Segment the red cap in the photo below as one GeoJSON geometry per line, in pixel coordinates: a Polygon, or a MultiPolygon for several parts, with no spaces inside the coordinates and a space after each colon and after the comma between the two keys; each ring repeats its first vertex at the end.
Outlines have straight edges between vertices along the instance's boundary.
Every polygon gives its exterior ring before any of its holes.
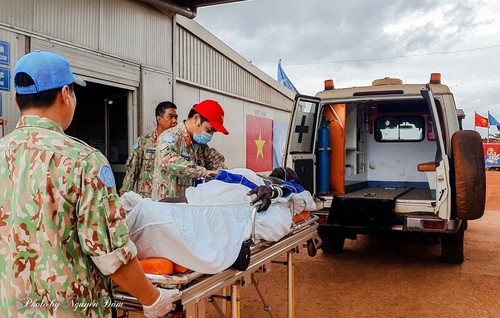
{"type": "Polygon", "coordinates": [[[224,116],[224,111],[218,102],[211,100],[205,100],[195,105],[193,109],[199,114],[205,118],[206,118],[216,131],[223,133],[227,135],[228,133],[227,129],[223,126],[224,116]]]}

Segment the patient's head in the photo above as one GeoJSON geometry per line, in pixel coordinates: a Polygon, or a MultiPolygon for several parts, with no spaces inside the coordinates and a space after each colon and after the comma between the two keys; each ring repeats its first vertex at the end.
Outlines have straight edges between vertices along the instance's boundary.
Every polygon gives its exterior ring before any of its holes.
{"type": "Polygon", "coordinates": [[[273,170],[270,175],[272,177],[278,178],[284,181],[288,181],[292,179],[294,179],[296,183],[300,184],[301,183],[299,178],[295,171],[290,168],[286,167],[278,167],[273,170]]]}

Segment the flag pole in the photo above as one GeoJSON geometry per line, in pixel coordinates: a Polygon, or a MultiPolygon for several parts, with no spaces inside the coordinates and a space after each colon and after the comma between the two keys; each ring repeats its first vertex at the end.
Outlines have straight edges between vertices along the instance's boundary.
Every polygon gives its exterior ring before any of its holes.
{"type": "Polygon", "coordinates": [[[474,131],[476,131],[476,122],[477,114],[475,110],[474,123],[474,131]]]}
{"type": "Polygon", "coordinates": [[[487,143],[489,143],[489,133],[490,125],[489,121],[490,115],[489,110],[488,112],[488,121],[487,136],[487,143]]]}

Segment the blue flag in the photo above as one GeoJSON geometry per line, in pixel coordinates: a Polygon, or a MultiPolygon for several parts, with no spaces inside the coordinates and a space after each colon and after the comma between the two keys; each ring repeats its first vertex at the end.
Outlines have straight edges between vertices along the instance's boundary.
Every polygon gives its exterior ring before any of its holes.
{"type": "Polygon", "coordinates": [[[500,124],[488,111],[488,117],[489,125],[491,126],[495,125],[499,131],[500,129],[500,124]]]}
{"type": "Polygon", "coordinates": [[[281,58],[278,62],[277,79],[279,83],[280,83],[291,90],[297,94],[298,94],[298,92],[294,85],[291,82],[284,71],[281,66],[281,58]]]}

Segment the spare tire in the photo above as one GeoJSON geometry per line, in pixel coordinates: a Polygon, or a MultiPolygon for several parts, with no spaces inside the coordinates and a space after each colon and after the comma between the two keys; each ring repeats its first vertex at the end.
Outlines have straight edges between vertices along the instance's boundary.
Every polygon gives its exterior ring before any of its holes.
{"type": "Polygon", "coordinates": [[[484,213],[486,194],[486,180],[484,155],[481,137],[478,132],[470,130],[462,130],[454,133],[452,137],[452,151],[453,161],[454,179],[455,197],[455,210],[458,218],[462,220],[472,220],[481,218],[484,213]]]}

